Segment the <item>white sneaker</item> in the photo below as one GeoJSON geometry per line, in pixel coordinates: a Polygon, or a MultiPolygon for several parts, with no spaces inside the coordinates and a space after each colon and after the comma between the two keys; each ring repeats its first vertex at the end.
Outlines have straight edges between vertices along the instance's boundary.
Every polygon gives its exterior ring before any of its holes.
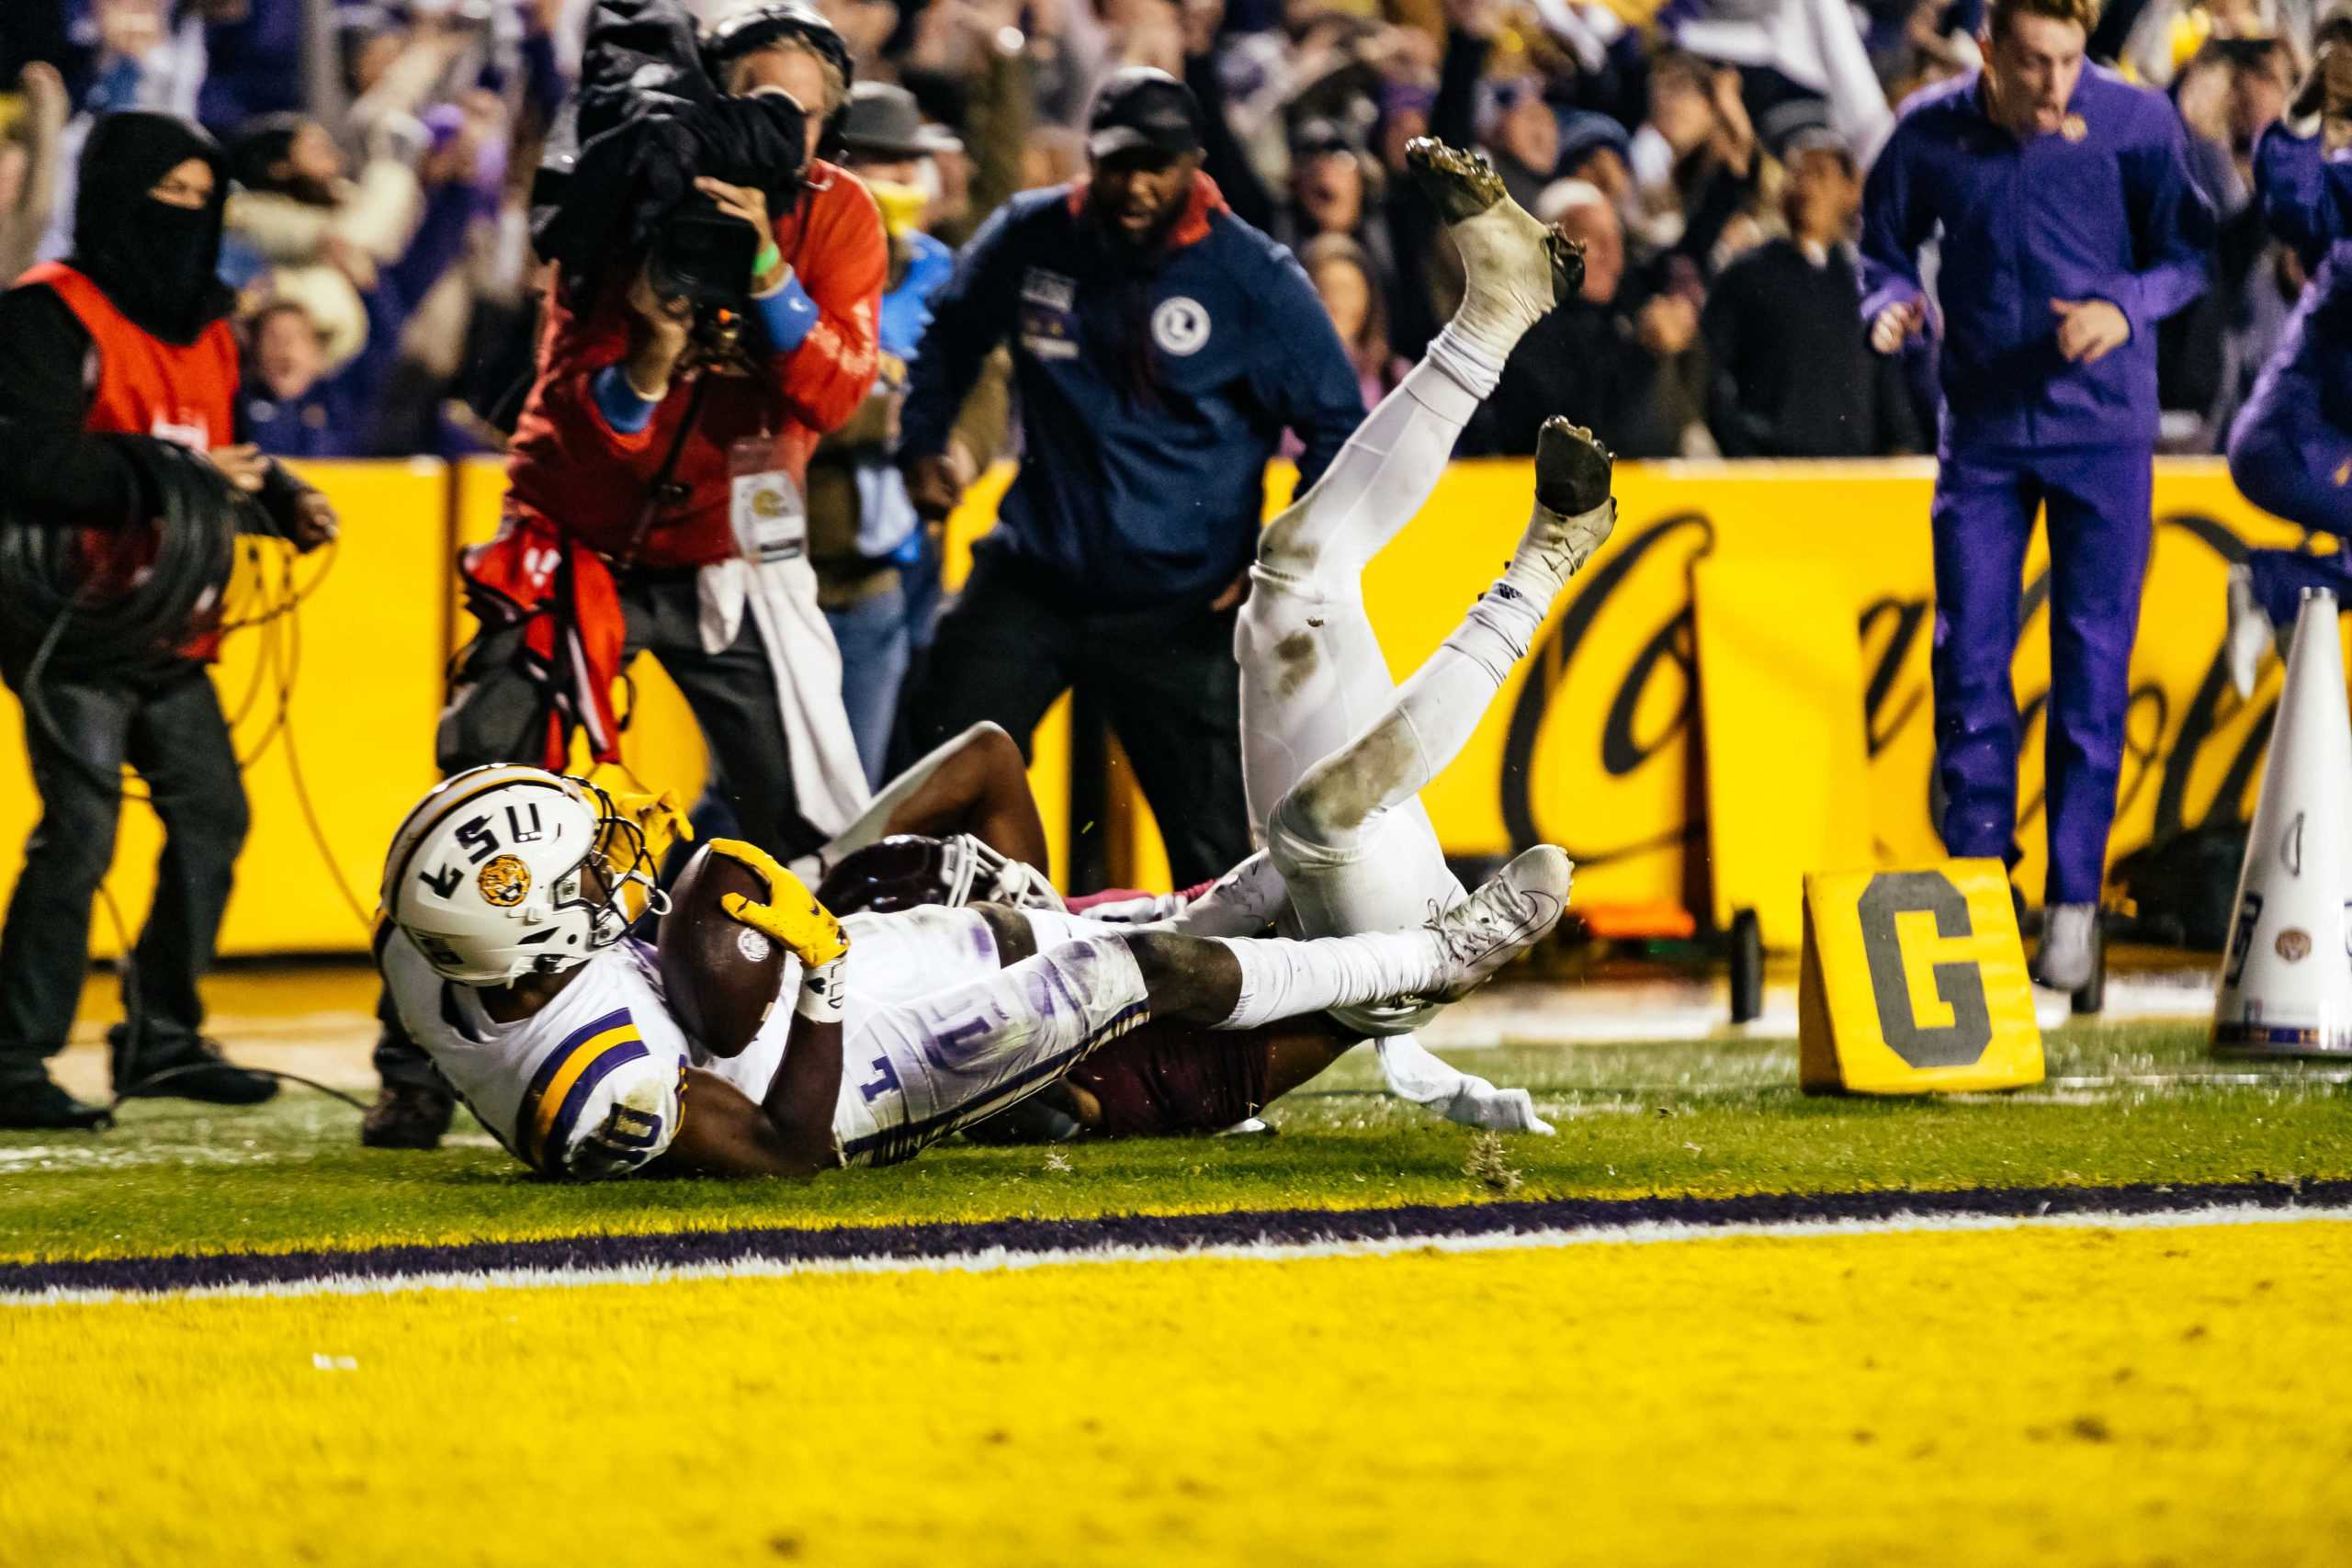
{"type": "Polygon", "coordinates": [[[2098,906],[2088,903],[2052,905],[2045,913],[2044,934],[2037,955],[2034,980],[2050,989],[2071,993],[2079,990],[2092,979],[2095,964],[2095,942],[2098,906]]]}
{"type": "Polygon", "coordinates": [[[1498,874],[1429,925],[1442,947],[1444,970],[1439,984],[1427,994],[1428,1000],[1452,1002],[1469,993],[1551,931],[1566,909],[1574,867],[1561,849],[1541,844],[1519,855],[1498,874]]]}
{"type": "Polygon", "coordinates": [[[2229,676],[2233,686],[2242,700],[2252,698],[2263,653],[2277,640],[2277,628],[2255,594],[2249,567],[2241,562],[2229,568],[2227,590],[2227,626],[2224,647],[2229,676]]]}

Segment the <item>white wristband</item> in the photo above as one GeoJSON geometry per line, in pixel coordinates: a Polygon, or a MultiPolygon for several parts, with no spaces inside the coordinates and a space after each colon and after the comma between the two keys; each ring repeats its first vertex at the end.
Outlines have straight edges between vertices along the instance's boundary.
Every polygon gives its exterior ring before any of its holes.
{"type": "Polygon", "coordinates": [[[846,1000],[845,963],[842,958],[833,962],[805,971],[794,1010],[797,1017],[820,1024],[838,1024],[842,1021],[846,1000]]]}

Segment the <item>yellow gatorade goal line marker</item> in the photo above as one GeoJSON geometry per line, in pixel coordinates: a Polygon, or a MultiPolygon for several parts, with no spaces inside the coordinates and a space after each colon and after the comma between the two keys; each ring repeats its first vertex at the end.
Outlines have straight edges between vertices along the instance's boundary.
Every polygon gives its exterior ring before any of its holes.
{"type": "Polygon", "coordinates": [[[1981,1091],[2034,1085],[2045,1077],[2041,1044],[2006,871],[1997,860],[1952,860],[1914,869],[1810,874],[1805,880],[1799,1016],[1800,1080],[1807,1093],[1905,1094],[1981,1091]]]}

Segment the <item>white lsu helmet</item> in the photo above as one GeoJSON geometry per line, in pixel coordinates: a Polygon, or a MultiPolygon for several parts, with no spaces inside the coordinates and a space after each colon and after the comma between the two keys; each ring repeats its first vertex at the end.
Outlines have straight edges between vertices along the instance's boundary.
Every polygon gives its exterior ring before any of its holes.
{"type": "Polygon", "coordinates": [[[386,914],[443,978],[475,986],[503,985],[529,975],[561,973],[621,939],[632,922],[624,894],[633,883],[651,896],[654,870],[639,825],[617,813],[608,795],[585,782],[533,767],[497,765],[461,772],[440,784],[413,808],[396,831],[385,866],[381,897],[386,914]]]}

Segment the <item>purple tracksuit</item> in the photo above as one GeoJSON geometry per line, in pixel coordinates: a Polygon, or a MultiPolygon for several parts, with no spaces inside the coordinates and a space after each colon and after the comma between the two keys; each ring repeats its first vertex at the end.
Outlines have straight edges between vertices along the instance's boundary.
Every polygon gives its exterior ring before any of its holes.
{"type": "Polygon", "coordinates": [[[2037,508],[2047,506],[2052,543],[2052,694],[2048,716],[2049,903],[2097,901],[2120,772],[2131,652],[2151,535],[2151,462],[2157,429],[2155,324],[2203,292],[2214,220],[2188,180],[2181,122],[2165,98],[2097,67],[2084,68],[2062,130],[2021,140],[1986,117],[1974,73],[1912,97],[1871,173],[1864,199],[1865,322],[1889,305],[1922,296],[1917,253],[1939,231],[1941,464],[1932,515],[1938,610],[1933,666],[1939,775],[1947,798],[1941,835],[1954,856],[2000,856],[2014,865],[2019,721],[2009,671],[2019,631],[2022,564],[2037,508]],[[2058,352],[2053,301],[2096,299],[2120,307],[2132,329],[2129,342],[2094,364],[2068,364],[2058,352]]]}
{"type": "MultiPolygon", "coordinates": [[[[2275,125],[2257,142],[2254,179],[2267,225],[2281,241],[2296,249],[2312,274],[2279,344],[2232,430],[2228,460],[2237,486],[2254,503],[2307,528],[2334,535],[2352,552],[2352,162],[2324,158],[2317,137],[2298,137],[2275,125]]],[[[2294,625],[2303,587],[2325,587],[2343,604],[2352,604],[2352,560],[2344,553],[2324,557],[2286,550],[2255,550],[2246,557],[2257,597],[2278,627],[2294,625]]]]}

